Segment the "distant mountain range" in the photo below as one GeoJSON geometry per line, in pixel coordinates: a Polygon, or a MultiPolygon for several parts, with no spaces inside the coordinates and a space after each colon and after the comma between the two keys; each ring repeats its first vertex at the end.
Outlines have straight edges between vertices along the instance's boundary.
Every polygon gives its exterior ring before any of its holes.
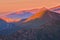
{"type": "Polygon", "coordinates": [[[57,6],[50,9],[51,10],[55,12],[60,13],[60,6],[57,6]]]}
{"type": "MultiPolygon", "coordinates": [[[[12,12],[7,15],[5,15],[1,17],[0,18],[1,18],[7,22],[18,22],[18,21],[23,19],[27,19],[36,13],[38,13],[38,12],[42,10],[40,9],[33,9],[31,10],[25,10],[17,12],[12,12]]],[[[58,7],[54,7],[50,9],[47,9],[58,13],[60,13],[60,6],[56,6],[58,7]]]]}
{"type": "MultiPolygon", "coordinates": [[[[52,33],[51,35],[54,34],[55,35],[55,37],[57,36],[58,37],[59,36],[60,37],[59,34],[60,32],[59,31],[60,31],[60,13],[57,12],[55,12],[45,8],[41,8],[40,11],[34,14],[30,13],[30,12],[25,12],[25,11],[21,14],[18,13],[17,15],[16,13],[12,13],[12,14],[6,16],[7,18],[11,18],[17,20],[16,18],[20,19],[19,18],[23,18],[17,22],[7,22],[1,18],[0,18],[0,35],[2,36],[3,35],[3,36],[8,36],[16,33],[16,32],[20,30],[20,31],[25,29],[31,29],[32,28],[32,30],[34,30],[34,29],[38,29],[37,33],[38,33],[37,35],[39,40],[40,40],[40,36],[44,36],[45,37],[45,34],[44,33],[46,33],[47,36],[50,36],[49,33],[52,33]],[[22,16],[25,16],[25,17],[22,17],[22,16]],[[40,34],[38,35],[38,34],[40,34]],[[41,35],[39,36],[39,35],[41,35]],[[48,34],[47,33],[48,33],[48,34]],[[56,33],[56,34],[55,34],[56,33]],[[57,35],[58,34],[58,35],[57,35]]],[[[53,38],[50,37],[52,40],[53,38]]],[[[22,39],[19,39],[19,40],[22,40],[22,39]]],[[[48,39],[45,39],[48,40],[48,39]]],[[[42,38],[43,39],[43,37],[42,38]]],[[[4,18],[4,17],[3,18],[4,18]]],[[[9,20],[9,19],[8,19],[9,20]]],[[[33,31],[34,32],[34,31],[33,31]]],[[[21,35],[21,34],[20,34],[21,35]]],[[[31,35],[31,34],[30,34],[31,35]]],[[[56,40],[57,40],[57,39],[56,40]]]]}

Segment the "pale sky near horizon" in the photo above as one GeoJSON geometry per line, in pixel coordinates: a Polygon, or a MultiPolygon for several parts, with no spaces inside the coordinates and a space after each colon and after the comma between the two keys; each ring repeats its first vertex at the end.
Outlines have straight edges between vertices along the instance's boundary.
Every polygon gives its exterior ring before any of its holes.
{"type": "Polygon", "coordinates": [[[50,8],[56,6],[60,5],[60,0],[0,0],[0,15],[3,11],[4,12],[17,11],[23,10],[26,9],[26,10],[30,9],[34,9],[44,7],[50,8]]]}

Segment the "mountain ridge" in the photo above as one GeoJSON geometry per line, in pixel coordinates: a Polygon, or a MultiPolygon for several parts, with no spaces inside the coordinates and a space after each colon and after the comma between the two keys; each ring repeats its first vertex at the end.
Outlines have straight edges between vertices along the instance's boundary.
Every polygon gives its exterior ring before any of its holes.
{"type": "Polygon", "coordinates": [[[40,12],[38,12],[30,17],[25,21],[23,22],[29,22],[27,21],[33,20],[37,18],[41,18],[44,14],[44,12],[48,10],[49,9],[47,9],[44,7],[40,9],[40,12]]]}

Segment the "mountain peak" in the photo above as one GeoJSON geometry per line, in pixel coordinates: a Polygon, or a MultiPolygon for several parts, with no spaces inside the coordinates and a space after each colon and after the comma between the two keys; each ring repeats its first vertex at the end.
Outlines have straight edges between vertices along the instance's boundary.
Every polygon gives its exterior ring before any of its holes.
{"type": "Polygon", "coordinates": [[[44,7],[39,10],[41,11],[37,13],[32,16],[23,22],[29,22],[27,21],[33,20],[37,18],[41,18],[47,10],[45,7],[44,7]]]}

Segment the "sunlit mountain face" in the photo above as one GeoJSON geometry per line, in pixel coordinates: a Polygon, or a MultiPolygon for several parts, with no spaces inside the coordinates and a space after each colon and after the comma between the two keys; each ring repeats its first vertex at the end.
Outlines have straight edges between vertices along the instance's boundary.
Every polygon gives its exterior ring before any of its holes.
{"type": "MultiPolygon", "coordinates": [[[[28,11],[17,12],[14,12],[8,15],[4,15],[6,16],[0,18],[0,39],[9,40],[16,40],[14,39],[19,40],[41,40],[39,39],[44,40],[51,40],[49,39],[54,40],[60,40],[60,14],[58,12],[52,11],[51,10],[53,9],[50,10],[46,8],[42,7],[44,8],[38,9],[34,10],[36,9],[28,11]]],[[[55,8],[54,7],[54,9],[55,9],[55,8]]]]}
{"type": "Polygon", "coordinates": [[[28,19],[24,21],[27,22],[33,20],[37,18],[41,18],[44,14],[45,11],[47,11],[47,9],[43,7],[44,8],[41,8],[39,12],[36,13],[38,14],[35,14],[32,16],[28,18],[26,18],[28,19]]]}

